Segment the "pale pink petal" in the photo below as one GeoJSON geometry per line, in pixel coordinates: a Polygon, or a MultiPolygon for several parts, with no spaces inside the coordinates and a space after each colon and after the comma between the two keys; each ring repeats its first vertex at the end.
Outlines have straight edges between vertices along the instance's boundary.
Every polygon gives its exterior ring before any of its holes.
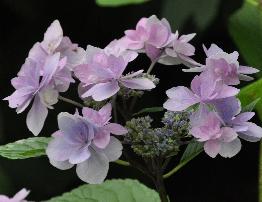
{"type": "Polygon", "coordinates": [[[113,82],[109,82],[97,84],[95,85],[82,95],[83,99],[84,98],[91,96],[96,101],[101,101],[106,99],[109,98],[117,93],[120,89],[120,88],[117,81],[111,81],[113,82]]]}
{"type": "Polygon", "coordinates": [[[82,147],[72,152],[69,157],[69,163],[74,164],[78,164],[83,162],[89,158],[91,154],[90,153],[90,152],[87,147],[82,147]]]}
{"type": "Polygon", "coordinates": [[[239,138],[234,139],[232,142],[222,143],[221,144],[221,148],[219,152],[219,153],[222,157],[229,158],[230,158],[236,155],[241,149],[241,142],[239,138]]]}
{"type": "Polygon", "coordinates": [[[205,142],[204,146],[204,150],[210,157],[215,158],[219,152],[221,148],[221,145],[219,141],[215,140],[210,140],[206,142],[205,142]]]}
{"type": "Polygon", "coordinates": [[[56,161],[52,159],[49,159],[50,164],[57,168],[61,170],[66,170],[72,168],[74,165],[70,163],[69,162],[68,160],[64,161],[56,161]]]}
{"type": "Polygon", "coordinates": [[[109,121],[111,119],[112,105],[113,104],[109,103],[105,105],[97,112],[100,114],[100,115],[102,119],[102,122],[105,123],[109,121]]]}
{"type": "Polygon", "coordinates": [[[91,155],[89,159],[77,165],[76,172],[79,178],[85,182],[92,184],[98,184],[102,183],[105,179],[107,175],[109,168],[109,161],[105,154],[101,152],[97,151],[91,151],[91,155]]]}
{"type": "Polygon", "coordinates": [[[125,127],[124,127],[119,124],[114,123],[110,123],[104,126],[104,130],[106,130],[115,135],[123,135],[129,132],[128,131],[125,127]]]}
{"type": "Polygon", "coordinates": [[[255,142],[259,141],[262,137],[262,128],[253,123],[249,122],[248,122],[244,125],[248,126],[248,130],[246,131],[242,131],[244,132],[239,133],[239,137],[247,141],[251,142],[255,142]]]}
{"type": "Polygon", "coordinates": [[[246,66],[242,66],[240,65],[238,69],[238,72],[241,74],[252,74],[257,73],[260,71],[257,69],[252,67],[246,66]]]}
{"type": "Polygon", "coordinates": [[[23,200],[27,197],[30,192],[31,191],[29,191],[24,188],[24,189],[21,190],[16,194],[15,195],[12,199],[15,201],[18,201],[19,202],[23,200]]]}
{"type": "Polygon", "coordinates": [[[61,42],[63,38],[63,31],[60,24],[58,20],[55,20],[48,28],[44,35],[44,39],[41,44],[45,50],[49,53],[53,53],[57,47],[58,47],[61,42]]]}
{"type": "Polygon", "coordinates": [[[102,149],[103,149],[109,144],[110,140],[110,132],[108,131],[103,130],[99,129],[100,130],[96,131],[95,136],[93,140],[94,145],[99,148],[102,149]]]}
{"type": "Polygon", "coordinates": [[[30,110],[27,115],[26,121],[28,129],[32,132],[35,136],[39,134],[42,129],[48,113],[48,109],[47,108],[41,101],[39,96],[37,95],[34,100],[33,104],[30,110]]]}
{"type": "Polygon", "coordinates": [[[219,139],[223,142],[230,142],[237,138],[238,136],[238,135],[235,131],[234,129],[227,127],[223,127],[222,129],[221,127],[222,134],[220,138],[219,139]]]}
{"type": "Polygon", "coordinates": [[[164,108],[168,109],[166,110],[176,111],[180,111],[184,110],[189,107],[199,102],[199,100],[188,88],[181,86],[177,87],[175,87],[170,89],[166,91],[166,93],[170,99],[167,100],[164,104],[164,108]]]}
{"type": "Polygon", "coordinates": [[[150,89],[155,88],[155,84],[150,80],[146,78],[135,78],[125,79],[121,78],[121,81],[120,79],[121,84],[128,88],[133,89],[146,90],[150,89]]]}

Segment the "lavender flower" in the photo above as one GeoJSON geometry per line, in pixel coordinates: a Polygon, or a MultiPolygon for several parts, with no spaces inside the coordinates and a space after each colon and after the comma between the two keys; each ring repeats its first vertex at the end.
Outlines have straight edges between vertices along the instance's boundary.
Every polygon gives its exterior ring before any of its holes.
{"type": "Polygon", "coordinates": [[[113,55],[108,55],[104,50],[90,46],[87,46],[87,56],[85,64],[79,66],[75,68],[75,74],[82,83],[83,87],[87,87],[87,91],[81,95],[83,99],[90,96],[97,101],[101,101],[110,97],[116,94],[120,89],[119,84],[132,89],[142,89],[142,90],[155,88],[155,86],[153,82],[146,78],[136,78],[142,74],[143,70],[141,70],[125,76],[122,75],[127,65],[130,58],[128,57],[125,58],[122,56],[117,57],[113,55]]]}
{"type": "Polygon", "coordinates": [[[59,169],[65,170],[71,168],[75,165],[77,165],[76,170],[78,177],[85,182],[93,184],[102,183],[106,177],[109,167],[109,162],[117,160],[121,156],[122,148],[120,141],[113,137],[110,137],[110,133],[121,135],[125,134],[128,131],[118,124],[109,123],[111,111],[111,105],[107,105],[97,112],[88,108],[84,108],[83,111],[84,117],[77,114],[73,115],[66,113],[60,113],[58,116],[58,122],[59,130],[53,135],[54,139],[49,144],[46,151],[51,164],[59,169]]]}
{"type": "Polygon", "coordinates": [[[43,127],[46,118],[48,113],[48,108],[52,109],[54,104],[58,102],[58,96],[59,92],[65,92],[69,86],[70,82],[74,82],[71,76],[70,72],[64,71],[65,66],[66,62],[66,58],[60,59],[60,53],[56,53],[53,55],[47,56],[41,70],[40,67],[36,62],[29,58],[27,59],[16,77],[11,80],[11,82],[15,89],[16,89],[14,93],[3,100],[9,100],[9,107],[13,108],[17,108],[17,113],[23,112],[29,105],[33,101],[32,106],[27,116],[26,122],[29,129],[34,135],[38,135],[43,127]]]}
{"type": "Polygon", "coordinates": [[[20,190],[17,194],[16,193],[14,197],[10,198],[8,198],[8,197],[4,195],[0,195],[0,202],[26,202],[25,198],[27,197],[30,191],[26,190],[27,189],[24,189],[20,190]]]}
{"type": "Polygon", "coordinates": [[[190,122],[191,126],[190,133],[198,140],[196,141],[204,142],[204,150],[210,157],[214,158],[219,154],[224,157],[232,157],[240,151],[241,147],[241,143],[236,132],[233,128],[222,125],[221,121],[214,111],[209,111],[205,105],[201,105],[198,111],[191,115],[190,122]]]}
{"type": "Polygon", "coordinates": [[[184,110],[193,105],[199,103],[211,103],[216,100],[233,96],[239,93],[239,89],[229,86],[223,83],[223,82],[220,78],[216,78],[210,71],[205,71],[198,76],[195,76],[191,83],[191,90],[183,86],[174,87],[166,91],[169,98],[164,104],[164,108],[171,111],[180,111],[184,110]]]}

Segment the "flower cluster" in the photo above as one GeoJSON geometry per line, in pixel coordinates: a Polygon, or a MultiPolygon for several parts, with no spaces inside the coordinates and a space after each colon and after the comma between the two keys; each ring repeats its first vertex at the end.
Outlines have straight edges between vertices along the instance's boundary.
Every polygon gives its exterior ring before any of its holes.
{"type": "Polygon", "coordinates": [[[27,189],[23,189],[21,190],[17,193],[16,193],[14,197],[10,198],[4,195],[0,195],[0,201],[3,202],[26,202],[25,198],[27,197],[30,191],[26,190],[27,189]]]}
{"type": "Polygon", "coordinates": [[[262,134],[262,128],[253,123],[248,121],[254,116],[254,112],[249,112],[241,113],[241,106],[240,101],[235,97],[240,90],[232,86],[239,84],[241,80],[250,80],[253,78],[244,74],[258,73],[258,70],[247,66],[240,66],[237,60],[238,58],[238,53],[236,52],[229,54],[225,52],[214,44],[208,49],[204,47],[207,57],[205,65],[187,70],[188,71],[199,71],[203,73],[194,77],[191,83],[191,89],[181,86],[175,87],[170,89],[166,92],[169,98],[164,104],[165,108],[172,111],[180,111],[185,110],[194,105],[198,106],[196,111],[191,115],[190,122],[190,134],[200,142],[204,142],[204,149],[207,154],[213,158],[219,154],[224,157],[231,157],[237,154],[241,148],[241,143],[239,137],[245,140],[253,142],[261,140],[262,134]]]}
{"type": "Polygon", "coordinates": [[[164,126],[160,128],[152,128],[151,124],[153,120],[148,116],[144,117],[134,118],[126,123],[126,127],[128,128],[128,133],[125,137],[125,143],[130,144],[134,152],[139,155],[143,157],[150,157],[152,158],[156,156],[169,157],[177,154],[182,143],[184,138],[188,137],[189,129],[189,112],[166,112],[163,117],[162,122],[164,126]]]}
{"type": "MultiPolygon", "coordinates": [[[[4,99],[8,101],[11,108],[16,108],[17,113],[23,112],[32,103],[26,119],[27,126],[34,135],[38,135],[43,128],[48,112],[59,100],[65,100],[82,108],[82,116],[77,110],[75,114],[61,112],[58,116],[58,131],[54,133],[46,151],[51,164],[61,170],[69,169],[76,165],[76,171],[79,178],[88,183],[102,183],[106,177],[109,167],[109,162],[119,160],[123,147],[119,139],[111,135],[125,135],[124,142],[129,144],[135,153],[143,157],[171,156],[177,154],[182,144],[193,137],[198,141],[204,143],[204,150],[209,156],[214,157],[218,154],[224,157],[231,157],[237,154],[242,146],[239,138],[253,142],[260,140],[262,136],[262,128],[248,121],[254,116],[254,112],[241,112],[241,106],[239,101],[235,96],[240,92],[235,86],[242,80],[248,81],[253,79],[249,75],[257,72],[258,70],[250,67],[238,65],[238,52],[228,54],[213,43],[209,49],[203,47],[207,57],[204,66],[191,58],[195,53],[195,47],[189,43],[194,38],[195,34],[179,35],[177,31],[173,33],[167,20],[158,18],[154,15],[148,18],[142,18],[137,24],[135,29],[126,30],[121,38],[113,40],[103,49],[88,45],[86,50],[71,42],[69,38],[64,36],[59,21],[55,20],[48,28],[44,35],[43,41],[34,44],[16,77],[10,81],[15,89],[14,93],[4,99]],[[191,89],[181,86],[172,88],[166,91],[169,98],[163,105],[168,110],[162,119],[163,127],[154,129],[151,125],[152,119],[148,117],[141,117],[130,120],[126,123],[127,129],[116,123],[110,123],[113,103],[115,115],[121,109],[116,102],[118,95],[127,106],[122,109],[132,109],[136,99],[126,103],[126,100],[134,96],[141,97],[144,92],[155,88],[160,80],[150,73],[157,62],[166,65],[178,65],[182,64],[188,67],[184,72],[202,72],[191,81],[191,89]],[[143,69],[137,69],[133,72],[126,72],[128,65],[137,58],[140,53],[145,53],[152,62],[146,73],[143,69]],[[67,91],[75,79],[79,79],[78,94],[84,103],[80,104],[58,95],[67,91]]],[[[10,201],[18,201],[28,194],[24,189],[15,199],[10,201]]],[[[125,110],[120,114],[125,118],[125,110]]],[[[0,196],[6,200],[5,196],[0,196]]]]}

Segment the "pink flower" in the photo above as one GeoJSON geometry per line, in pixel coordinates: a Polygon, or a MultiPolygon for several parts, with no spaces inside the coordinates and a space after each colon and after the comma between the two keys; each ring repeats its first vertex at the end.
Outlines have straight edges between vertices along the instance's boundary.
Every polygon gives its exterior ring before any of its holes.
{"type": "Polygon", "coordinates": [[[243,66],[239,65],[238,58],[239,54],[235,51],[232,53],[227,53],[225,52],[215,44],[212,44],[210,48],[208,50],[204,45],[204,50],[207,56],[206,63],[204,66],[199,67],[190,69],[184,71],[191,72],[199,72],[203,71],[207,69],[211,70],[216,77],[221,78],[224,82],[225,84],[230,85],[238,85],[240,82],[240,80],[248,81],[253,80],[253,78],[245,74],[253,74],[258,72],[259,70],[256,69],[251,67],[243,66]]]}
{"type": "Polygon", "coordinates": [[[199,76],[195,76],[191,83],[191,90],[183,86],[174,87],[166,91],[169,98],[164,104],[164,108],[171,111],[180,111],[184,110],[193,105],[199,103],[204,103],[208,104],[213,102],[216,100],[234,96],[239,93],[239,89],[229,86],[225,85],[221,79],[217,79],[213,74],[208,71],[204,71],[199,76]]]}
{"type": "Polygon", "coordinates": [[[47,56],[43,65],[42,69],[38,66],[36,62],[29,58],[27,59],[16,77],[11,80],[11,82],[15,89],[14,93],[3,100],[9,100],[9,107],[13,108],[17,108],[17,113],[21,113],[28,107],[32,100],[33,100],[32,106],[27,116],[26,122],[29,129],[34,135],[38,135],[43,127],[46,118],[48,113],[48,108],[52,109],[54,104],[57,103],[58,99],[59,92],[63,92],[67,90],[69,86],[70,82],[74,82],[69,71],[70,70],[65,69],[66,58],[60,59],[60,53],[56,53],[53,55],[47,56]]]}
{"type": "Polygon", "coordinates": [[[140,19],[136,26],[136,30],[127,30],[125,31],[125,35],[122,40],[126,43],[129,49],[139,51],[146,52],[146,53],[152,61],[153,60],[157,59],[161,54],[162,53],[161,49],[168,45],[171,41],[173,37],[170,26],[167,20],[164,17],[161,21],[154,15],[152,15],[152,16],[148,18],[144,18],[140,19]]]}
{"type": "Polygon", "coordinates": [[[85,55],[85,51],[76,44],[73,44],[69,38],[63,36],[63,31],[60,24],[58,20],[55,20],[48,28],[44,35],[44,38],[42,42],[37,42],[32,48],[29,53],[28,57],[34,61],[42,68],[44,64],[45,60],[45,59],[48,55],[52,55],[58,52],[60,53],[61,58],[67,57],[66,69],[67,68],[71,70],[76,66],[83,63],[85,55]]]}
{"type": "Polygon", "coordinates": [[[191,116],[190,121],[191,126],[190,133],[198,140],[196,141],[204,142],[204,150],[210,157],[214,158],[219,154],[224,157],[232,157],[236,155],[240,151],[241,147],[241,143],[235,130],[229,127],[224,127],[216,113],[208,110],[205,105],[201,105],[199,110],[191,116]]]}
{"type": "Polygon", "coordinates": [[[72,168],[75,165],[77,165],[76,170],[77,174],[82,181],[93,184],[102,183],[106,177],[109,167],[109,162],[117,160],[122,155],[122,145],[119,140],[111,136],[110,133],[120,135],[127,133],[127,130],[119,124],[110,123],[109,121],[111,117],[111,105],[107,104],[98,111],[93,110],[89,108],[83,108],[83,117],[77,114],[73,115],[66,113],[60,113],[58,116],[58,122],[59,130],[53,135],[54,139],[49,144],[46,151],[51,164],[56,167],[63,170],[72,168]]]}
{"type": "Polygon", "coordinates": [[[195,33],[186,35],[181,35],[180,38],[177,30],[170,44],[165,48],[165,52],[161,56],[158,62],[165,65],[174,65],[183,64],[189,67],[197,67],[202,65],[198,63],[197,62],[190,58],[190,56],[193,56],[195,52],[195,47],[188,42],[193,39],[193,38],[196,34],[195,33]]]}
{"type": "Polygon", "coordinates": [[[119,83],[120,84],[128,88],[135,89],[145,90],[154,88],[155,86],[153,82],[147,78],[139,77],[143,71],[141,70],[131,74],[124,76],[122,75],[128,63],[130,58],[122,56],[122,55],[118,57],[112,54],[108,54],[105,50],[89,46],[88,45],[87,50],[87,55],[86,59],[85,64],[77,66],[74,72],[76,76],[82,83],[83,87],[90,86],[86,92],[82,94],[82,99],[90,96],[97,101],[101,101],[106,99],[116,94],[120,89],[119,83]]]}
{"type": "Polygon", "coordinates": [[[10,198],[6,197],[8,196],[0,195],[0,202],[26,202],[25,198],[27,197],[30,191],[26,190],[27,189],[24,189],[20,190],[17,194],[16,193],[14,197],[10,198]]]}

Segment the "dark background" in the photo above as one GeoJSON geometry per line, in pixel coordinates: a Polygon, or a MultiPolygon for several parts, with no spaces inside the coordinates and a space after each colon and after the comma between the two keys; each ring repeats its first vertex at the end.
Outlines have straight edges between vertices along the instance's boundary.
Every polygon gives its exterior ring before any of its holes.
{"type": "MultiPolygon", "coordinates": [[[[41,41],[45,30],[54,19],[59,19],[64,31],[64,35],[69,36],[72,41],[85,48],[87,44],[103,47],[113,39],[121,37],[126,29],[135,27],[136,22],[143,16],[147,17],[153,14],[165,17],[161,13],[164,1],[154,0],[146,4],[120,7],[116,8],[102,8],[97,6],[93,0],[77,1],[60,1],[48,0],[42,1],[28,0],[24,1],[14,0],[0,0],[0,64],[1,72],[0,85],[1,99],[14,92],[9,80],[16,75],[33,44],[37,41],[41,41]]],[[[235,157],[231,159],[224,159],[220,157],[212,159],[203,153],[175,175],[165,181],[171,199],[180,202],[256,202],[258,193],[257,189],[258,179],[258,155],[259,143],[250,144],[242,141],[243,145],[241,152],[235,157]]],[[[77,177],[74,169],[66,171],[61,171],[49,165],[47,157],[24,160],[8,160],[0,157],[0,194],[12,195],[17,191],[24,187],[32,191],[28,199],[37,200],[43,200],[70,190],[83,183],[77,177]]],[[[195,46],[197,51],[196,61],[203,62],[205,58],[202,49],[203,42],[208,46],[212,43],[216,43],[226,51],[231,52],[237,49],[228,33],[227,26],[229,16],[242,5],[242,0],[221,0],[217,8],[215,17],[209,25],[200,30],[194,25],[192,18],[187,20],[179,29],[180,33],[199,33],[192,42],[195,46]]],[[[153,72],[161,79],[158,88],[147,94],[143,100],[143,105],[150,106],[161,106],[166,99],[165,90],[176,85],[188,85],[194,74],[182,73],[180,68],[157,65],[153,72]]],[[[25,119],[27,112],[18,116],[15,111],[9,108],[7,102],[1,100],[0,109],[0,143],[3,144],[32,136],[26,127],[25,119]]],[[[152,183],[135,170],[112,164],[107,178],[137,178],[147,185],[152,187],[152,183]]],[[[57,104],[55,110],[50,111],[44,130],[39,135],[48,136],[57,129],[56,116],[61,111],[74,112],[74,108],[66,104],[57,104]]],[[[149,60],[141,55],[138,60],[131,65],[131,69],[148,68],[149,60]]],[[[76,99],[75,86],[73,86],[68,96],[76,99]]],[[[240,58],[241,63],[246,63],[240,58]]],[[[138,109],[143,107],[138,104],[138,109]]]]}

